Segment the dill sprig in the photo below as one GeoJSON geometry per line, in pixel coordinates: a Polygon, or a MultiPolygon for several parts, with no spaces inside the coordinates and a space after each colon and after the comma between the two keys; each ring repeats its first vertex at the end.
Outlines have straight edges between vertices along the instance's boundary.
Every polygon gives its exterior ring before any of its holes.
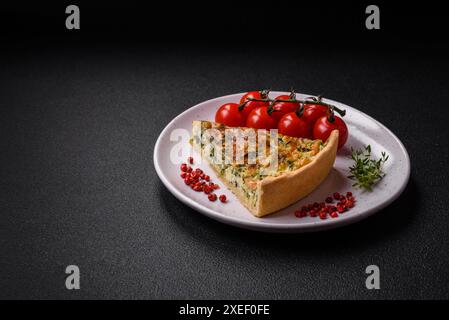
{"type": "Polygon", "coordinates": [[[361,188],[370,191],[372,190],[372,186],[375,184],[385,176],[385,174],[382,170],[382,165],[388,160],[389,156],[384,152],[381,153],[381,158],[377,159],[371,159],[371,146],[367,145],[362,149],[355,149],[351,148],[352,153],[351,157],[354,162],[353,166],[349,167],[350,173],[352,174],[347,177],[356,181],[353,185],[353,187],[361,188]]]}

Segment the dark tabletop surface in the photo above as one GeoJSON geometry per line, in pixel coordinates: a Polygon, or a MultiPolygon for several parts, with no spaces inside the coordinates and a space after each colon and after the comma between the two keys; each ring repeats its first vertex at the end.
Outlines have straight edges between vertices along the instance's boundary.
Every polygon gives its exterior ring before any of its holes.
{"type": "Polygon", "coordinates": [[[0,64],[1,195],[0,236],[0,298],[243,298],[271,299],[360,298],[449,298],[449,217],[446,201],[449,197],[447,166],[449,155],[447,149],[448,63],[445,55],[437,52],[411,52],[397,51],[372,53],[361,50],[304,53],[300,50],[261,52],[257,49],[227,50],[208,48],[120,48],[105,45],[80,48],[47,47],[29,52],[26,48],[5,54],[0,64]],[[400,138],[410,154],[412,169],[410,181],[402,196],[386,209],[360,223],[332,231],[311,234],[287,235],[257,233],[220,224],[188,208],[173,197],[158,179],[152,161],[154,144],[163,127],[174,117],[192,105],[214,97],[259,88],[288,89],[292,86],[299,92],[324,95],[355,107],[381,121],[400,138]],[[69,291],[64,287],[65,266],[77,264],[81,271],[81,290],[69,291]],[[381,272],[381,290],[371,292],[365,288],[365,267],[371,264],[379,265],[381,272]]]}
{"type": "Polygon", "coordinates": [[[64,5],[43,7],[41,2],[28,6],[16,5],[4,12],[0,21],[0,215],[0,298],[69,299],[107,298],[156,299],[362,299],[449,298],[449,246],[448,173],[449,153],[447,145],[449,112],[448,61],[447,33],[434,32],[445,25],[445,10],[436,10],[431,5],[415,7],[403,4],[393,8],[381,3],[382,29],[375,32],[366,32],[364,4],[328,7],[317,2],[314,8],[303,8],[302,19],[273,20],[268,24],[256,24],[245,14],[236,20],[229,20],[238,11],[268,20],[273,17],[271,7],[231,5],[227,1],[213,14],[204,15],[189,3],[175,11],[167,1],[164,11],[144,10],[138,2],[130,0],[110,8],[110,1],[92,5],[82,4],[81,31],[68,32],[64,28],[64,5]],[[297,92],[323,95],[361,110],[383,123],[399,137],[409,152],[412,167],[410,181],[403,194],[389,207],[361,222],[335,230],[310,234],[285,235],[253,232],[220,224],[183,205],[160,182],[153,166],[153,149],[160,132],[179,113],[202,101],[227,94],[259,89],[288,90],[293,86],[297,92]],[[68,291],[65,286],[65,268],[69,265],[78,265],[81,273],[81,289],[68,291]],[[365,268],[373,264],[380,267],[380,290],[367,290],[365,268]],[[311,39],[291,45],[291,39],[311,39]],[[240,39],[239,44],[230,45],[231,37],[240,39]],[[311,12],[320,13],[321,24],[311,12]]]}

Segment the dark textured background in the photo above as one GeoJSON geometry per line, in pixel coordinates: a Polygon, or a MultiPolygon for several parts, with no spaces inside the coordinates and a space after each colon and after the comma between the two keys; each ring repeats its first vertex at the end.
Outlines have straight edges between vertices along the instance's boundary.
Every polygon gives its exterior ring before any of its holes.
{"type": "MultiPolygon", "coordinates": [[[[142,32],[126,36],[130,30],[105,37],[102,28],[93,26],[93,35],[84,29],[76,36],[59,31],[54,34],[46,34],[54,16],[50,16],[43,32],[30,36],[24,27],[7,34],[8,42],[3,42],[0,63],[0,298],[206,298],[307,299],[449,298],[449,215],[446,202],[449,197],[447,165],[449,158],[447,142],[449,52],[437,33],[413,43],[411,34],[405,34],[403,43],[396,43],[396,33],[385,34],[385,41],[377,39],[372,46],[360,29],[351,35],[363,45],[322,45],[315,49],[298,44],[281,48],[237,41],[233,45],[208,42],[198,36],[193,44],[184,36],[179,41],[148,41],[142,32]],[[398,136],[409,151],[412,167],[410,183],[402,196],[385,210],[360,223],[333,231],[301,235],[283,235],[256,233],[219,224],[184,206],[167,191],[157,177],[152,162],[154,143],[162,129],[173,117],[194,104],[221,95],[262,88],[287,91],[292,85],[299,92],[324,95],[356,107],[382,122],[398,136]],[[370,291],[365,288],[365,267],[372,263],[381,268],[381,291],[370,291]],[[75,264],[81,268],[81,291],[65,290],[65,266],[75,264]]],[[[326,34],[326,29],[313,29],[316,34],[326,34]]],[[[242,29],[253,33],[252,26],[242,29]]]]}

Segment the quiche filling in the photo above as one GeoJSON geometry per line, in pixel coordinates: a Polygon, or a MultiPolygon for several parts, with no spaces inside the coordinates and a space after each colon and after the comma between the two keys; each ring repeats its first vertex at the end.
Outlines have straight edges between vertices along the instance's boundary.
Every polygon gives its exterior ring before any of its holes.
{"type": "Polygon", "coordinates": [[[225,131],[235,129],[217,123],[205,121],[194,121],[192,143],[196,149],[201,151],[202,155],[218,174],[221,179],[241,198],[244,197],[244,204],[253,212],[257,205],[259,194],[258,187],[261,181],[269,177],[278,177],[299,169],[312,162],[322,149],[326,147],[326,142],[301,138],[295,138],[279,134],[271,135],[267,130],[262,130],[266,135],[265,141],[260,141],[260,135],[253,136],[258,146],[265,146],[262,151],[252,148],[250,142],[255,129],[247,128],[239,128],[242,137],[241,141],[234,135],[231,140],[223,138],[216,144],[210,143],[213,139],[205,135],[209,128],[222,137],[227,136],[225,131]],[[230,156],[225,152],[226,148],[231,148],[232,152],[230,156]],[[237,156],[239,150],[241,157],[237,156]]]}

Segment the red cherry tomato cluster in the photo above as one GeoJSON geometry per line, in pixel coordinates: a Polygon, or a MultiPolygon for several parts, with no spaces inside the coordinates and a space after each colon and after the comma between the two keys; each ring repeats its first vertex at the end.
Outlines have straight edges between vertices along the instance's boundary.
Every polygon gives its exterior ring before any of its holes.
{"type": "MultiPolygon", "coordinates": [[[[294,112],[300,107],[300,103],[298,101],[292,102],[285,102],[279,101],[281,102],[274,102],[273,105],[273,111],[272,113],[274,118],[279,122],[281,118],[285,115],[289,113],[294,112]]],[[[294,100],[296,95],[292,94],[290,95],[282,95],[275,98],[275,100],[294,100]]]]}
{"type": "Polygon", "coordinates": [[[296,210],[294,213],[296,217],[301,218],[308,216],[313,217],[318,217],[324,220],[329,216],[332,218],[338,218],[342,214],[354,207],[356,201],[354,196],[353,196],[352,192],[347,192],[346,196],[336,192],[331,196],[327,197],[324,202],[319,203],[317,202],[313,203],[303,206],[300,210],[296,210]],[[337,202],[334,206],[333,202],[335,199],[337,202]]]}
{"type": "Polygon", "coordinates": [[[344,121],[339,117],[334,114],[336,110],[342,117],[346,112],[329,104],[322,102],[320,97],[313,97],[303,101],[296,99],[296,94],[292,91],[290,95],[283,95],[279,96],[274,99],[270,99],[266,90],[260,91],[251,91],[242,96],[240,100],[240,104],[234,103],[228,103],[221,106],[217,111],[215,117],[215,122],[223,124],[232,127],[248,127],[258,129],[278,129],[281,134],[294,137],[327,140],[330,134],[334,130],[339,130],[339,149],[346,143],[348,136],[348,129],[344,121]]]}
{"type": "MultiPolygon", "coordinates": [[[[199,192],[204,192],[204,194],[208,195],[208,199],[211,201],[216,201],[218,196],[213,192],[221,187],[217,184],[213,183],[208,175],[207,175],[199,168],[194,169],[186,163],[182,163],[180,167],[180,176],[184,181],[185,184],[191,187],[192,190],[199,192]]],[[[222,194],[218,198],[223,203],[227,202],[226,196],[222,194]]],[[[189,157],[187,160],[188,164],[193,164],[194,160],[193,157],[189,157]]]]}
{"type": "Polygon", "coordinates": [[[268,107],[269,103],[268,101],[255,101],[251,99],[264,100],[268,98],[268,91],[264,90],[261,91],[252,91],[247,93],[241,97],[240,101],[240,105],[244,105],[244,107],[241,111],[245,119],[247,119],[250,113],[255,109],[261,107],[268,107]]]}

